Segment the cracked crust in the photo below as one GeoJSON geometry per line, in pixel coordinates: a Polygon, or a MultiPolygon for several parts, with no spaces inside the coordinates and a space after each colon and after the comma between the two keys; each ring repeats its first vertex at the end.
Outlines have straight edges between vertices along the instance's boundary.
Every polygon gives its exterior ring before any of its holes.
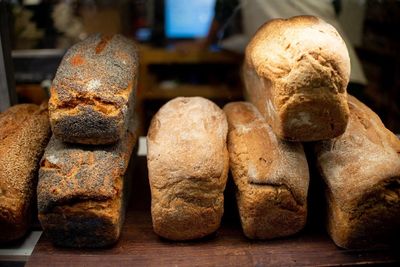
{"type": "Polygon", "coordinates": [[[51,134],[47,108],[45,105],[40,107],[32,104],[20,104],[12,107],[0,115],[0,243],[18,239],[25,234],[29,226],[31,211],[31,207],[36,190],[37,178],[37,171],[39,166],[39,162],[51,134]]]}
{"type": "Polygon", "coordinates": [[[160,236],[173,240],[186,240],[200,238],[210,234],[218,229],[223,212],[224,198],[223,194],[226,184],[229,166],[229,159],[226,145],[227,127],[226,117],[222,110],[210,101],[200,97],[179,97],[170,101],[162,107],[152,119],[147,138],[148,142],[148,153],[147,158],[152,201],[151,211],[154,231],[160,236]]]}
{"type": "Polygon", "coordinates": [[[354,97],[349,96],[348,101],[350,109],[350,120],[345,134],[335,139],[319,142],[314,147],[317,157],[317,165],[326,184],[326,192],[328,207],[328,231],[336,244],[341,247],[348,248],[364,248],[383,245],[395,241],[399,237],[400,213],[400,142],[395,135],[388,130],[374,112],[354,97]]]}
{"type": "Polygon", "coordinates": [[[248,238],[257,239],[269,239],[291,235],[301,230],[306,223],[307,211],[307,193],[309,181],[309,171],[303,148],[300,143],[291,143],[277,139],[271,128],[253,105],[245,102],[235,102],[225,105],[224,110],[227,116],[229,128],[228,137],[228,146],[231,172],[237,189],[237,200],[243,231],[248,238]]]}
{"type": "Polygon", "coordinates": [[[283,139],[294,141],[313,141],[332,138],[338,136],[344,132],[347,124],[349,111],[346,99],[347,95],[346,90],[350,74],[350,61],[346,45],[335,29],[330,25],[318,18],[310,16],[299,16],[288,19],[277,19],[269,21],[260,28],[246,48],[245,61],[243,69],[243,74],[246,87],[250,100],[259,110],[271,126],[276,135],[283,139]]]}
{"type": "Polygon", "coordinates": [[[133,42],[119,35],[105,36],[98,34],[91,36],[70,48],[64,57],[58,69],[52,85],[49,106],[51,127],[56,137],[66,142],[86,144],[105,144],[114,143],[123,136],[127,128],[129,118],[133,110],[137,80],[138,64],[138,54],[137,49],[133,42]]]}
{"type": "Polygon", "coordinates": [[[126,190],[125,181],[127,177],[125,173],[137,138],[136,127],[131,119],[130,128],[122,139],[115,144],[106,146],[85,146],[64,143],[52,136],[40,164],[38,190],[38,203],[39,219],[45,232],[56,245],[71,247],[103,247],[114,243],[118,240],[124,217],[126,190]]]}

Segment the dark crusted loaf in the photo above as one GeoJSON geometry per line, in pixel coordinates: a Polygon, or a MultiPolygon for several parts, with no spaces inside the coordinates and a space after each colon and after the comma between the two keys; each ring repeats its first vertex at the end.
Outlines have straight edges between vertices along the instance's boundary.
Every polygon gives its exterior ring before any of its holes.
{"type": "Polygon", "coordinates": [[[0,115],[0,243],[17,239],[23,236],[26,232],[29,225],[31,213],[31,206],[36,192],[37,180],[37,171],[39,167],[39,162],[51,134],[47,108],[44,106],[40,107],[32,104],[20,104],[12,107],[0,115]]]}
{"type": "Polygon", "coordinates": [[[228,135],[228,148],[230,160],[230,168],[237,190],[236,197],[243,230],[247,237],[255,239],[267,239],[291,235],[301,230],[305,226],[307,215],[307,195],[309,180],[309,174],[307,162],[302,145],[298,143],[284,141],[277,138],[270,127],[258,111],[252,104],[244,102],[236,102],[225,105],[224,110],[227,116],[229,128],[228,135]]]}
{"type": "Polygon", "coordinates": [[[224,208],[224,193],[229,167],[229,159],[226,145],[227,127],[226,117],[222,110],[212,102],[200,97],[179,97],[170,101],[162,107],[152,119],[147,138],[148,152],[147,159],[152,200],[151,209],[153,228],[158,235],[173,240],[186,240],[200,238],[215,232],[219,227],[224,208]]]}
{"type": "Polygon", "coordinates": [[[88,144],[104,144],[113,143],[120,139],[125,133],[130,115],[133,111],[138,71],[138,58],[137,49],[133,42],[120,35],[104,36],[97,34],[89,37],[83,41],[76,44],[68,50],[59,67],[52,85],[49,106],[51,127],[55,136],[59,139],[66,142],[88,144]]]}
{"type": "Polygon", "coordinates": [[[39,219],[45,233],[54,243],[61,246],[76,247],[103,247],[114,243],[118,240],[124,217],[125,207],[124,196],[126,171],[137,137],[136,133],[130,129],[120,141],[113,145],[103,146],[85,146],[64,143],[52,136],[41,162],[39,173],[38,194],[38,203],[39,219]]]}
{"type": "Polygon", "coordinates": [[[348,120],[348,110],[346,89],[350,74],[350,61],[346,45],[334,27],[316,17],[310,16],[300,16],[287,19],[274,19],[260,27],[246,48],[243,76],[250,100],[259,110],[278,137],[292,141],[314,141],[332,138],[340,135],[345,131],[348,120]]]}
{"type": "Polygon", "coordinates": [[[319,142],[315,146],[317,164],[326,185],[328,231],[334,241],[338,246],[346,248],[364,248],[385,245],[391,242],[397,242],[400,235],[400,143],[397,137],[386,128],[375,113],[354,97],[349,96],[350,120],[345,134],[335,139],[319,142]]]}

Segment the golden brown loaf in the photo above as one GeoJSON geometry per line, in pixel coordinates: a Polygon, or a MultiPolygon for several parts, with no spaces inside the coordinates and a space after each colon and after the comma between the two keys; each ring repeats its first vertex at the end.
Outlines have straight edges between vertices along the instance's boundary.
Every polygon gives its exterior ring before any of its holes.
{"type": "Polygon", "coordinates": [[[349,95],[350,119],[345,134],[335,139],[318,142],[315,148],[318,167],[326,185],[326,190],[328,217],[328,231],[334,241],[338,246],[346,248],[363,248],[377,246],[393,241],[398,242],[400,231],[400,142],[395,135],[385,128],[378,116],[365,105],[353,97],[349,95]]]}
{"type": "Polygon", "coordinates": [[[54,135],[63,141],[75,143],[90,144],[104,144],[113,143],[120,139],[125,133],[130,115],[133,111],[138,69],[138,60],[137,49],[131,41],[120,35],[110,37],[97,34],[92,36],[70,48],[64,57],[58,69],[51,88],[51,95],[49,103],[50,121],[54,135]]]}
{"type": "Polygon", "coordinates": [[[21,104],[10,108],[0,115],[0,243],[17,239],[23,236],[26,232],[28,228],[31,215],[31,205],[36,194],[37,176],[37,171],[39,167],[39,162],[51,134],[47,108],[44,106],[39,106],[31,104],[21,104]]]}
{"type": "Polygon", "coordinates": [[[151,207],[153,226],[154,231],[160,236],[174,240],[184,240],[200,238],[212,233],[218,229],[223,212],[224,197],[223,192],[225,188],[228,172],[229,159],[226,145],[227,129],[226,117],[222,110],[210,101],[200,97],[178,97],[165,104],[152,119],[147,138],[148,152],[147,159],[152,200],[151,207]]]}
{"type": "Polygon", "coordinates": [[[247,92],[251,102],[255,105],[271,126],[276,135],[283,139],[295,141],[312,141],[332,138],[338,136],[344,132],[348,121],[348,109],[346,88],[349,80],[350,70],[350,62],[346,45],[336,30],[330,25],[318,18],[310,16],[300,16],[287,19],[275,19],[265,24],[258,30],[246,49],[243,73],[247,92]]]}
{"type": "Polygon", "coordinates": [[[39,219],[46,235],[57,245],[72,247],[103,247],[114,243],[118,240],[124,218],[126,195],[125,174],[137,136],[133,129],[129,129],[121,140],[114,145],[102,146],[84,146],[64,143],[52,136],[43,156],[39,172],[38,195],[38,203],[39,219]]]}
{"type": "Polygon", "coordinates": [[[237,190],[237,202],[243,230],[247,238],[260,239],[267,239],[291,235],[301,230],[306,223],[307,211],[307,195],[309,180],[309,174],[307,162],[302,144],[284,141],[277,138],[256,108],[252,104],[244,102],[235,102],[225,105],[224,110],[227,116],[229,128],[228,135],[228,148],[230,160],[230,168],[237,190]]]}

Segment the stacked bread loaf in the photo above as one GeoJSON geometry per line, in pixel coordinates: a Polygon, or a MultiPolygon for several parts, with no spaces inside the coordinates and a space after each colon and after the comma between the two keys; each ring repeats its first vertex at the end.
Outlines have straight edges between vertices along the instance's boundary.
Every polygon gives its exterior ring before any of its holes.
{"type": "Polygon", "coordinates": [[[350,62],[348,52],[345,44],[335,28],[318,18],[310,16],[301,16],[288,19],[275,19],[263,25],[257,32],[246,48],[244,68],[244,79],[250,100],[265,118],[278,138],[294,141],[314,141],[336,137],[345,131],[349,113],[346,90],[350,74],[350,62]]]}
{"type": "Polygon", "coordinates": [[[47,107],[30,104],[20,104],[12,107],[0,114],[0,243],[16,240],[24,235],[28,229],[31,217],[31,213],[36,193],[37,179],[37,171],[39,166],[39,162],[51,134],[48,116],[47,107]]]}
{"type": "Polygon", "coordinates": [[[133,112],[138,66],[137,49],[131,41],[119,35],[110,36],[93,35],[72,47],[65,55],[57,71],[51,90],[51,97],[49,103],[50,119],[53,135],[46,149],[40,164],[38,190],[38,203],[39,219],[46,234],[56,245],[75,247],[100,247],[112,244],[118,240],[124,217],[126,197],[127,197],[126,172],[132,152],[137,140],[136,124],[133,112]]]}
{"type": "MultiPolygon", "coordinates": [[[[316,164],[326,184],[328,231],[337,245],[343,247],[363,247],[386,240],[391,236],[398,236],[398,226],[400,222],[400,141],[386,129],[374,113],[346,92],[350,74],[350,61],[345,43],[333,27],[320,19],[312,16],[301,16],[288,19],[279,19],[268,22],[259,29],[247,47],[243,71],[243,75],[250,103],[243,102],[231,103],[224,107],[228,125],[227,145],[231,171],[236,188],[237,203],[244,234],[251,239],[267,239],[291,235],[301,230],[305,226],[307,215],[307,195],[309,180],[308,164],[301,142],[313,141],[317,160],[316,164]]],[[[201,98],[177,98],[164,105],[152,120],[148,135],[148,166],[152,200],[152,215],[154,231],[162,237],[175,240],[192,239],[202,237],[215,231],[218,227],[223,210],[222,203],[226,177],[226,119],[215,105],[201,98]]]]}
{"type": "Polygon", "coordinates": [[[284,141],[314,141],[318,169],[326,184],[326,190],[328,231],[336,244],[346,248],[379,245],[399,235],[398,226],[400,222],[400,141],[382,124],[377,115],[353,97],[347,95],[346,88],[349,78],[350,62],[345,44],[334,28],[316,17],[302,16],[288,19],[271,20],[260,28],[247,47],[243,72],[246,87],[250,100],[258,110],[246,103],[236,103],[225,106],[229,124],[228,146],[232,173],[237,189],[237,198],[242,225],[246,236],[253,238],[268,238],[286,235],[296,232],[304,225],[308,174],[301,145],[284,141]]]}

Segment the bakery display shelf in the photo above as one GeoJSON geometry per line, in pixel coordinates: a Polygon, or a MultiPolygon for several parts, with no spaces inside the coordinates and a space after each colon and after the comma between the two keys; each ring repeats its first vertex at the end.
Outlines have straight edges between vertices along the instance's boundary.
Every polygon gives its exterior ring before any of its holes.
{"type": "Polygon", "coordinates": [[[150,90],[144,92],[144,97],[147,99],[163,99],[168,100],[180,96],[190,97],[195,96],[200,96],[211,99],[240,99],[242,96],[242,91],[235,89],[231,89],[226,86],[198,85],[179,85],[171,89],[167,89],[160,87],[156,87],[150,90]]]}
{"type": "Polygon", "coordinates": [[[139,45],[139,47],[141,58],[141,65],[154,64],[177,64],[206,62],[211,63],[219,63],[217,64],[226,63],[237,63],[242,57],[241,55],[226,51],[207,51],[199,49],[195,50],[191,49],[187,50],[179,50],[176,46],[172,45],[171,47],[162,48],[158,48],[146,45],[139,45]]]}
{"type": "Polygon", "coordinates": [[[395,249],[379,250],[345,250],[337,248],[324,233],[313,232],[310,228],[295,236],[284,239],[269,241],[250,241],[243,236],[238,222],[232,223],[224,222],[222,226],[217,233],[203,240],[186,242],[171,242],[158,237],[152,232],[151,218],[148,212],[135,211],[128,213],[120,240],[114,247],[106,249],[68,249],[54,247],[43,234],[26,266],[122,266],[126,265],[149,266],[251,266],[278,265],[283,266],[298,265],[302,266],[307,265],[315,266],[322,265],[361,265],[368,264],[381,265],[385,264],[394,265],[400,261],[400,254],[395,249]]]}
{"type": "Polygon", "coordinates": [[[130,203],[119,242],[112,247],[103,249],[68,249],[53,246],[44,234],[42,235],[27,263],[27,266],[133,266],[247,266],[278,265],[282,266],[299,265],[330,265],[400,265],[400,248],[393,248],[374,250],[344,250],[335,246],[323,229],[323,221],[317,202],[312,199],[316,197],[316,185],[311,184],[310,191],[310,212],[307,226],[303,231],[292,237],[269,241],[252,241],[243,236],[235,202],[233,183],[229,180],[225,193],[225,213],[220,229],[213,235],[201,240],[186,242],[174,242],[159,238],[153,231],[150,213],[150,190],[148,185],[146,161],[145,141],[143,137],[139,139],[139,151],[132,172],[132,189],[130,203]]]}

